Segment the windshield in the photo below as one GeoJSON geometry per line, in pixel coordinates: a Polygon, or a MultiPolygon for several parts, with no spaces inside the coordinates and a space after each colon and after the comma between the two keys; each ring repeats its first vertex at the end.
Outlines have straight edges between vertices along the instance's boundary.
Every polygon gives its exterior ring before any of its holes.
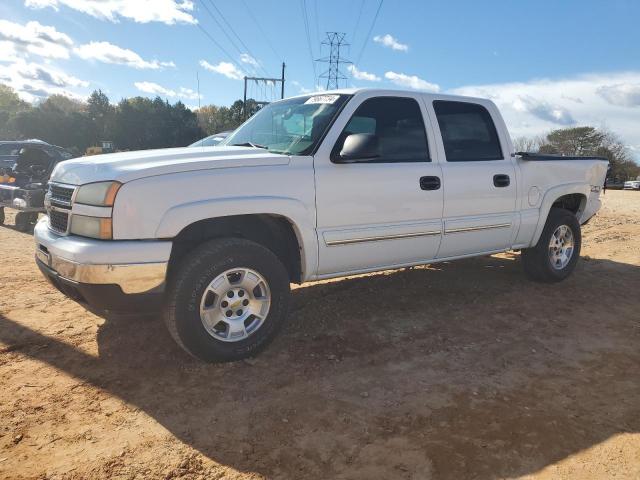
{"type": "Polygon", "coordinates": [[[226,135],[215,134],[197,141],[189,145],[189,147],[198,147],[215,146],[219,144],[223,141],[226,135]]]}
{"type": "Polygon", "coordinates": [[[264,107],[220,144],[229,146],[233,145],[252,146],[266,148],[271,152],[292,155],[306,155],[313,151],[326,129],[349,97],[345,95],[331,94],[320,94],[311,96],[299,97],[273,103],[264,107]]]}

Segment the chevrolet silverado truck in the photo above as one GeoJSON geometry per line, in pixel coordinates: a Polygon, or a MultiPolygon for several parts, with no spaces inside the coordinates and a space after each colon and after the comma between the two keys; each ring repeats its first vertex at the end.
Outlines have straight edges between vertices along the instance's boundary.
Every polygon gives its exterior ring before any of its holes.
{"type": "Polygon", "coordinates": [[[358,89],[332,91],[286,99],[267,105],[215,147],[169,149],[126,152],[65,161],[54,168],[46,201],[48,214],[35,227],[36,261],[43,273],[61,292],[95,310],[161,310],[172,337],[189,353],[206,361],[236,360],[255,354],[273,338],[286,316],[290,295],[290,284],[519,250],[525,273],[538,282],[559,282],[571,274],[578,260],[581,244],[581,225],[597,213],[608,164],[606,159],[550,156],[515,152],[504,121],[490,100],[416,92],[358,89]]]}

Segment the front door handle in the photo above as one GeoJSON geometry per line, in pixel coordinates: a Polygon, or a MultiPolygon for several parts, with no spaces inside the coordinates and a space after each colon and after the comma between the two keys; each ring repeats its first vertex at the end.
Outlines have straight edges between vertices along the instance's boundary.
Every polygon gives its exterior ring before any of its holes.
{"type": "Polygon", "coordinates": [[[495,174],[493,178],[493,183],[495,187],[508,187],[510,184],[510,179],[509,175],[503,174],[495,174]]]}
{"type": "Polygon", "coordinates": [[[424,176],[420,178],[419,182],[421,190],[436,190],[440,189],[441,183],[440,178],[436,176],[424,176]]]}

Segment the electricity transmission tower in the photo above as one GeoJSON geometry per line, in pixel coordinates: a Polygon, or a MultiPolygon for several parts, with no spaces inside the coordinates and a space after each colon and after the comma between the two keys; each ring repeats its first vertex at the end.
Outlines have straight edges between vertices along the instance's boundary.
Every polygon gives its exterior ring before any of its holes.
{"type": "Polygon", "coordinates": [[[328,69],[321,74],[318,78],[326,79],[326,89],[335,89],[340,88],[340,81],[344,80],[346,85],[348,76],[341,71],[341,65],[352,64],[349,60],[342,58],[341,53],[341,48],[350,46],[344,41],[346,34],[338,32],[326,32],[327,39],[321,43],[329,48],[329,55],[316,61],[328,64],[328,69]]]}

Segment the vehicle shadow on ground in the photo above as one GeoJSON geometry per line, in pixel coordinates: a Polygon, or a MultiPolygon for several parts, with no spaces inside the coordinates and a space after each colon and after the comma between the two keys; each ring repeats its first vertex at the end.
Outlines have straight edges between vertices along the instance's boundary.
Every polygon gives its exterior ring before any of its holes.
{"type": "Polygon", "coordinates": [[[98,332],[99,358],[92,357],[69,345],[0,316],[0,340],[27,355],[94,385],[140,408],[184,442],[218,463],[271,478],[488,478],[511,477],[532,473],[620,433],[640,431],[640,384],[637,375],[640,365],[638,299],[628,293],[640,291],[640,267],[603,260],[582,261],[573,277],[559,285],[532,284],[522,276],[517,255],[505,255],[316,284],[294,290],[291,320],[274,343],[253,361],[222,365],[205,365],[179,351],[158,318],[109,317],[98,332]],[[597,295],[602,291],[613,292],[605,299],[597,295]],[[31,348],[46,343],[48,348],[31,348]]]}

